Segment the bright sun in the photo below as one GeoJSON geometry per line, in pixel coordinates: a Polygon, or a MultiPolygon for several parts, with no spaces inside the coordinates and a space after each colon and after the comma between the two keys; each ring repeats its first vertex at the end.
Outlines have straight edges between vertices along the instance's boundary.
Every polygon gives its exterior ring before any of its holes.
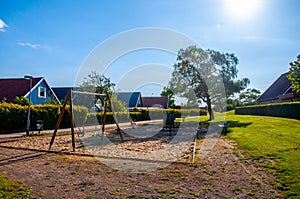
{"type": "Polygon", "coordinates": [[[260,0],[224,0],[225,7],[226,11],[231,18],[236,21],[243,21],[248,20],[254,17],[260,5],[260,0]]]}

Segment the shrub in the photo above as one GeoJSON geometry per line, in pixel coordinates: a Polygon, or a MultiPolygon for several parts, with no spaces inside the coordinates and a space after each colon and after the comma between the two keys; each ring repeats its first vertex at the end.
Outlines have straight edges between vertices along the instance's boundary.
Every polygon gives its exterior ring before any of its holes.
{"type": "Polygon", "coordinates": [[[1,123],[0,128],[0,132],[13,131],[11,130],[16,131],[25,130],[26,126],[27,116],[27,106],[23,106],[16,104],[3,102],[3,103],[0,104],[0,119],[1,123]]]}
{"type": "MultiPolygon", "coordinates": [[[[22,97],[16,96],[14,100],[14,103],[17,104],[24,106],[29,104],[29,100],[29,99],[23,96],[22,97]]],[[[30,102],[31,106],[32,104],[32,102],[30,102]]]]}
{"type": "Polygon", "coordinates": [[[248,115],[252,115],[271,116],[282,117],[300,119],[300,102],[291,102],[287,103],[278,103],[262,105],[256,105],[241,107],[237,107],[235,110],[235,114],[248,115]]]}
{"type": "MultiPolygon", "coordinates": [[[[123,123],[121,122],[140,121],[162,119],[167,114],[173,113],[176,117],[182,117],[193,116],[206,115],[208,111],[197,108],[193,109],[139,109],[135,108],[133,112],[115,112],[118,122],[123,123]]],[[[3,102],[4,103],[0,103],[0,133],[11,132],[25,131],[27,120],[28,107],[16,104],[3,102]]],[[[53,104],[45,104],[43,105],[35,105],[31,106],[31,114],[30,118],[31,124],[30,129],[32,130],[36,129],[37,120],[43,120],[43,129],[54,129],[58,119],[61,112],[61,106],[53,104]]],[[[102,124],[103,112],[93,113],[88,112],[88,108],[81,106],[73,106],[73,110],[75,126],[91,125],[102,124]]],[[[70,128],[70,106],[67,104],[66,109],[59,128],[70,128]]],[[[112,112],[107,112],[106,124],[111,124],[115,122],[112,112]]]]}
{"type": "MultiPolygon", "coordinates": [[[[0,133],[7,132],[13,132],[24,131],[26,128],[28,110],[28,106],[22,106],[17,104],[9,103],[3,102],[5,103],[0,103],[0,119],[1,123],[0,128],[0,133]]],[[[31,111],[30,118],[31,124],[30,129],[35,129],[37,120],[43,120],[43,125],[44,129],[54,129],[58,119],[61,112],[61,106],[52,104],[46,104],[44,105],[35,105],[31,106],[31,111]]],[[[70,127],[70,109],[68,105],[61,123],[60,128],[70,127]]],[[[73,106],[74,115],[78,115],[85,120],[87,113],[87,108],[80,106],[73,106]],[[80,115],[75,113],[80,112],[80,115]]]]}

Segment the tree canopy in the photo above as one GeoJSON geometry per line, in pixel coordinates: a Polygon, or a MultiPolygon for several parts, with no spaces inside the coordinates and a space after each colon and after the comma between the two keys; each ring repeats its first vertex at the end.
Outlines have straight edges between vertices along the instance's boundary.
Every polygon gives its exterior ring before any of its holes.
{"type": "Polygon", "coordinates": [[[235,94],[238,93],[246,88],[250,82],[249,78],[244,78],[240,80],[238,79],[237,78],[238,71],[237,66],[239,62],[238,58],[232,53],[222,53],[218,51],[212,50],[207,50],[207,51],[215,64],[219,70],[222,76],[225,88],[227,98],[231,97],[235,94]]]}
{"type": "MultiPolygon", "coordinates": [[[[114,111],[119,112],[126,111],[126,104],[123,102],[117,99],[117,95],[114,91],[115,84],[111,82],[110,78],[106,77],[103,75],[101,75],[94,71],[92,71],[84,80],[82,84],[80,86],[80,90],[82,89],[83,91],[88,92],[102,94],[109,94],[110,96],[111,101],[113,105],[114,111]]],[[[104,101],[104,98],[102,98],[95,96],[95,99],[90,100],[90,96],[82,96],[82,97],[78,99],[82,101],[80,103],[86,105],[84,106],[90,107],[94,106],[95,102],[95,101],[100,100],[103,105],[104,101]]],[[[112,112],[112,107],[108,103],[108,110],[112,112]]]]}
{"type": "Polygon", "coordinates": [[[300,55],[298,55],[296,60],[295,61],[290,63],[289,74],[288,73],[287,77],[292,83],[292,87],[293,91],[297,92],[295,93],[300,93],[300,55]]]}
{"type": "Polygon", "coordinates": [[[210,115],[210,119],[213,119],[212,103],[218,104],[219,106],[226,101],[225,97],[231,96],[246,88],[250,81],[246,78],[239,80],[237,78],[238,69],[237,71],[238,59],[234,54],[225,53],[221,53],[217,51],[211,50],[204,51],[204,50],[195,46],[191,46],[187,48],[179,50],[170,82],[169,83],[169,88],[175,93],[187,98],[191,103],[198,102],[206,102],[210,115]]]}
{"type": "Polygon", "coordinates": [[[106,77],[103,75],[98,74],[96,71],[92,71],[91,74],[87,75],[89,76],[85,78],[83,82],[80,86],[85,92],[90,92],[102,94],[111,93],[115,90],[114,89],[115,84],[111,82],[110,78],[106,77]]]}
{"type": "Polygon", "coordinates": [[[253,88],[249,88],[239,94],[239,100],[241,103],[241,105],[247,105],[254,104],[261,94],[261,91],[257,89],[253,88]]]}

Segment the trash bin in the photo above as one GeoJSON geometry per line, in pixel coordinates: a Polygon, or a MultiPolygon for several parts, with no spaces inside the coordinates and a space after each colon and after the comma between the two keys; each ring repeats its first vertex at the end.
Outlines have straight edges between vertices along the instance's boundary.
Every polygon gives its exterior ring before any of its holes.
{"type": "Polygon", "coordinates": [[[43,130],[43,120],[37,120],[36,123],[36,129],[39,131],[43,130]]]}

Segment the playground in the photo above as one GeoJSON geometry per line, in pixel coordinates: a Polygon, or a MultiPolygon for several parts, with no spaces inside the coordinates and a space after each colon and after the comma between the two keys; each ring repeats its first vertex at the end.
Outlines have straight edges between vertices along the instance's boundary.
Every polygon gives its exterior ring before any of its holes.
{"type": "MultiPolygon", "coordinates": [[[[231,198],[235,197],[244,198],[254,197],[265,198],[275,198],[279,192],[273,187],[274,177],[261,169],[259,162],[251,162],[242,159],[242,151],[234,150],[235,142],[219,139],[207,157],[201,159],[197,159],[195,163],[191,163],[193,151],[193,142],[184,144],[188,147],[178,160],[163,167],[159,167],[155,170],[148,171],[142,168],[135,170],[129,167],[137,168],[130,162],[122,160],[122,165],[126,170],[111,167],[100,158],[94,156],[84,148],[79,136],[75,136],[75,153],[72,149],[71,133],[63,133],[57,135],[53,144],[51,151],[48,151],[51,135],[45,135],[15,138],[9,138],[1,139],[0,147],[1,171],[10,179],[15,179],[19,181],[30,190],[32,196],[44,198],[162,198],[187,198],[218,197],[231,198]]],[[[106,135],[114,144],[126,151],[133,151],[139,154],[139,159],[144,159],[146,154],[159,150],[171,141],[172,135],[167,131],[151,139],[133,138],[124,133],[124,142],[119,142],[118,130],[110,129],[106,135]]],[[[156,131],[159,126],[151,124],[130,128],[135,132],[145,133],[145,129],[156,131]]],[[[204,139],[199,139],[195,154],[200,149],[204,139]]],[[[110,158],[107,160],[118,160],[118,158],[110,158]]],[[[165,159],[162,154],[158,159],[165,159]]]]}
{"type": "MultiPolygon", "coordinates": [[[[81,125],[79,119],[84,117],[70,115],[70,129],[63,132],[58,132],[59,124],[64,112],[65,103],[55,129],[53,133],[13,138],[0,138],[0,159],[1,171],[8,179],[17,180],[29,191],[33,198],[236,198],[278,198],[282,191],[276,184],[276,176],[274,172],[266,169],[266,165],[275,164],[274,160],[267,158],[249,158],[233,139],[226,139],[226,133],[234,131],[247,129],[256,119],[259,123],[261,118],[254,117],[245,123],[243,117],[229,116],[231,129],[227,129],[227,124],[217,120],[210,123],[206,121],[199,123],[201,117],[180,119],[179,125],[175,125],[174,120],[166,126],[166,121],[162,120],[158,122],[149,121],[137,123],[133,122],[123,126],[114,115],[115,124],[106,125],[106,110],[107,104],[111,104],[109,97],[105,96],[103,117],[101,119],[102,123],[97,120],[94,126],[74,126],[74,121],[81,125]],[[222,131],[223,136],[219,137],[222,131]]],[[[69,100],[73,99],[70,93],[69,100]]],[[[255,144],[260,142],[250,142],[255,144]]],[[[249,131],[255,131],[255,128],[249,131]]]]}

